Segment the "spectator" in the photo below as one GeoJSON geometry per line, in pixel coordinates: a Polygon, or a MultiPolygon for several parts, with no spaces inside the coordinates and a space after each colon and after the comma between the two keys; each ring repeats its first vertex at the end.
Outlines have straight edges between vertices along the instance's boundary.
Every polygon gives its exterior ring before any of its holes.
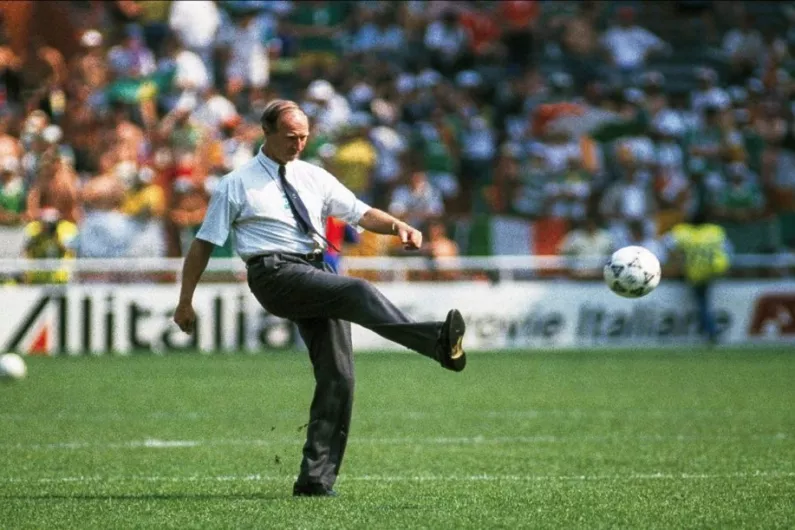
{"type": "Polygon", "coordinates": [[[536,49],[536,38],[537,24],[542,9],[541,2],[534,0],[508,0],[499,3],[499,9],[498,14],[505,28],[502,39],[504,45],[508,52],[508,59],[510,64],[522,70],[526,70],[534,64],[536,49]]]}
{"type": "MultiPolygon", "coordinates": [[[[53,259],[74,258],[78,232],[77,227],[74,223],[62,219],[58,210],[51,208],[44,208],[39,213],[38,218],[28,223],[24,229],[25,236],[23,252],[24,257],[31,259],[53,259]]],[[[65,283],[68,279],[68,272],[64,270],[54,270],[52,271],[30,271],[25,273],[25,279],[27,283],[65,283]]]]}
{"type": "MultiPolygon", "coordinates": [[[[200,96],[197,102],[196,110],[192,112],[192,118],[202,127],[211,131],[219,131],[224,128],[232,128],[241,122],[241,118],[235,105],[220,92],[211,87],[199,92],[200,96]]],[[[189,109],[191,105],[184,101],[185,108],[189,109]]]]}
{"type": "Polygon", "coordinates": [[[64,162],[62,157],[55,147],[50,147],[42,157],[37,176],[27,195],[26,214],[29,219],[36,219],[40,217],[42,208],[55,208],[59,213],[60,219],[71,222],[77,222],[80,218],[80,206],[77,191],[77,177],[72,168],[64,162]]]}
{"type": "Polygon", "coordinates": [[[633,220],[628,223],[628,229],[625,239],[615,241],[615,248],[621,248],[627,246],[639,246],[645,248],[654,254],[662,264],[666,261],[667,255],[665,247],[656,237],[650,236],[646,230],[644,222],[640,220],[633,220]]]}
{"type": "MultiPolygon", "coordinates": [[[[522,216],[545,224],[545,204],[557,215],[577,219],[600,204],[611,227],[626,238],[643,215],[647,238],[669,229],[706,202],[731,205],[724,229],[740,251],[757,249],[763,226],[779,221],[783,239],[790,240],[785,213],[793,208],[795,191],[790,73],[795,65],[787,43],[791,27],[774,27],[764,9],[755,9],[757,22],[720,14],[714,20],[736,68],[716,62],[686,40],[692,20],[660,20],[654,35],[633,20],[648,21],[661,10],[651,2],[618,9],[618,22],[600,38],[614,65],[597,60],[602,3],[517,2],[452,4],[442,1],[352,5],[338,2],[125,2],[63,4],[77,26],[75,54],[32,38],[29,53],[17,55],[0,32],[0,168],[19,162],[19,172],[3,172],[1,200],[19,201],[18,177],[23,181],[24,216],[34,215],[58,197],[62,217],[79,221],[82,207],[96,217],[95,188],[111,190],[111,182],[148,166],[156,170],[151,183],[162,186],[170,255],[180,255],[173,218],[184,228],[196,225],[214,182],[254,154],[262,141],[258,120],[262,101],[274,96],[305,98],[312,126],[306,157],[344,166],[339,175],[352,181],[358,195],[382,207],[414,201],[408,187],[394,188],[407,168],[421,168],[432,191],[419,196],[441,195],[441,210],[467,225],[479,211],[522,216]],[[668,40],[676,51],[665,66],[639,76],[637,88],[604,81],[631,81],[646,68],[651,54],[668,49],[668,40]],[[764,213],[742,218],[740,204],[760,195],[764,213]],[[372,115],[370,129],[350,137],[346,129],[362,116],[372,115]],[[58,179],[47,178],[44,168],[58,152],[58,179]],[[743,164],[753,186],[729,173],[743,164]],[[711,64],[686,75],[694,60],[711,64]]],[[[381,254],[385,250],[366,240],[349,251],[381,254]]],[[[463,254],[483,245],[476,229],[463,254]]],[[[735,9],[719,4],[720,12],[751,10],[749,4],[735,9]]],[[[116,211],[129,225],[137,226],[131,217],[116,211]]]]}
{"type": "Polygon", "coordinates": [[[660,113],[652,125],[653,135],[656,150],[653,168],[653,186],[655,198],[659,208],[657,219],[659,233],[667,232],[670,228],[684,220],[686,213],[692,209],[694,204],[693,196],[685,165],[685,156],[678,139],[682,131],[681,121],[673,113],[660,113]]]}
{"type": "Polygon", "coordinates": [[[512,195],[511,203],[513,212],[527,217],[536,218],[542,217],[546,212],[547,201],[546,188],[548,182],[551,177],[547,164],[544,146],[539,143],[530,146],[528,155],[526,160],[521,160],[518,169],[518,188],[512,195]]]}
{"type": "Polygon", "coordinates": [[[721,129],[721,120],[723,112],[718,106],[711,104],[705,107],[704,114],[705,121],[704,126],[690,131],[683,140],[691,161],[696,159],[703,162],[710,186],[715,187],[714,183],[722,181],[721,171],[723,160],[723,137],[721,129]]]}
{"type": "Polygon", "coordinates": [[[0,159],[0,226],[16,225],[22,221],[25,208],[25,196],[24,183],[19,173],[19,162],[15,157],[6,155],[3,159],[0,159]]]}
{"type": "Polygon", "coordinates": [[[107,153],[101,160],[101,172],[85,183],[80,193],[85,210],[85,215],[80,224],[81,239],[77,251],[79,257],[100,258],[118,258],[127,256],[134,236],[134,228],[128,217],[121,212],[125,192],[121,181],[130,180],[137,168],[133,162],[116,163],[112,153],[107,153]]]}
{"type": "Polygon", "coordinates": [[[207,67],[198,54],[186,48],[177,37],[170,37],[165,43],[166,54],[158,66],[161,71],[174,70],[173,87],[179,97],[186,92],[197,93],[203,93],[211,89],[211,74],[207,67]]]}
{"type": "Polygon", "coordinates": [[[333,173],[339,175],[341,182],[363,200],[371,202],[370,193],[372,186],[372,174],[375,167],[377,152],[369,138],[369,134],[371,126],[371,118],[368,114],[361,112],[352,114],[349,126],[342,130],[338,136],[336,153],[331,158],[331,163],[334,169],[333,173]]]}
{"type": "Polygon", "coordinates": [[[18,162],[23,153],[21,144],[17,138],[11,134],[10,127],[14,116],[9,112],[8,111],[0,113],[0,160],[4,160],[8,158],[13,158],[18,162]]]}
{"type": "Polygon", "coordinates": [[[162,221],[166,211],[166,200],[165,195],[161,187],[153,183],[154,171],[148,167],[143,167],[132,173],[132,181],[127,183],[124,201],[120,210],[131,219],[133,234],[134,234],[130,249],[126,255],[133,257],[165,257],[165,251],[164,226],[162,221]]]}
{"type": "Polygon", "coordinates": [[[394,107],[385,101],[380,99],[372,102],[374,116],[377,121],[376,126],[371,129],[369,137],[376,151],[376,158],[373,176],[373,188],[372,193],[374,207],[387,208],[391,190],[402,173],[403,166],[401,160],[408,148],[408,143],[405,137],[398,132],[394,127],[396,119],[394,107]]]}
{"type": "Polygon", "coordinates": [[[482,188],[490,184],[492,180],[493,163],[496,155],[496,136],[486,118],[482,116],[475,116],[468,120],[460,135],[461,163],[461,175],[462,185],[469,195],[474,192],[479,193],[482,188]]]}
{"type": "Polygon", "coordinates": [[[170,214],[170,220],[178,229],[181,247],[184,254],[198,231],[204,218],[209,201],[208,193],[204,188],[198,186],[191,178],[179,178],[174,183],[173,205],[170,214]]]}
{"type": "Polygon", "coordinates": [[[441,193],[431,185],[423,171],[413,170],[406,185],[400,186],[394,190],[388,210],[393,215],[416,227],[424,227],[429,219],[439,217],[445,213],[441,193]]]}
{"type": "Polygon", "coordinates": [[[764,53],[764,44],[761,33],[756,28],[753,16],[749,15],[740,16],[740,24],[727,32],[722,43],[722,49],[730,64],[730,72],[729,83],[734,84],[740,84],[752,75],[764,53]]]}
{"type": "Polygon", "coordinates": [[[562,22],[563,30],[561,37],[561,46],[568,72],[572,75],[575,86],[584,86],[590,81],[598,76],[596,55],[598,50],[597,16],[598,16],[597,3],[592,1],[583,1],[578,3],[578,11],[576,15],[562,22]]]}
{"type": "Polygon", "coordinates": [[[554,173],[546,183],[545,192],[547,203],[546,214],[552,217],[571,219],[583,219],[586,215],[588,204],[592,189],[593,176],[586,171],[579,156],[575,154],[568,158],[567,165],[563,171],[554,173]]]}
{"type": "Polygon", "coordinates": [[[324,133],[331,134],[348,122],[351,114],[350,106],[344,96],[338,94],[329,81],[319,79],[310,83],[306,91],[306,101],[302,107],[308,111],[320,130],[324,133]]]}
{"type": "Polygon", "coordinates": [[[741,162],[735,162],[727,167],[727,181],[721,188],[714,202],[715,219],[727,221],[751,221],[759,219],[764,210],[765,204],[764,196],[758,182],[758,177],[750,172],[745,164],[741,162]]]}
{"type": "Polygon", "coordinates": [[[427,229],[428,240],[424,251],[431,260],[430,264],[431,272],[430,279],[434,281],[454,281],[460,279],[461,276],[460,271],[453,269],[439,269],[436,264],[436,260],[443,259],[457,258],[459,255],[459,249],[457,244],[447,236],[447,229],[444,223],[441,219],[433,219],[429,221],[427,229]]]}
{"type": "Polygon", "coordinates": [[[135,24],[130,24],[125,28],[124,39],[119,45],[112,47],[108,53],[108,62],[112,71],[116,76],[124,78],[135,78],[147,76],[155,71],[156,65],[154,54],[147,48],[144,40],[142,28],[135,24]]]}
{"type": "MultiPolygon", "coordinates": [[[[534,1],[526,2],[515,2],[510,1],[499,3],[484,2],[465,10],[461,13],[459,18],[461,25],[468,31],[468,41],[470,45],[470,51],[474,56],[475,61],[479,67],[486,67],[489,60],[499,58],[507,54],[506,48],[513,51],[512,46],[506,46],[500,42],[502,32],[499,21],[501,15],[500,8],[512,9],[505,4],[538,4],[534,1]]],[[[532,42],[533,38],[532,32],[534,29],[525,17],[518,17],[514,19],[508,18],[508,24],[517,31],[505,40],[519,41],[524,38],[527,42],[524,48],[515,48],[524,51],[516,64],[532,64],[532,61],[527,62],[525,58],[533,58],[532,42]]]]}
{"type": "Polygon", "coordinates": [[[339,38],[349,15],[348,5],[342,2],[335,2],[324,0],[311,0],[297,3],[289,18],[288,28],[298,39],[298,49],[299,75],[304,78],[309,78],[316,75],[325,76],[332,74],[338,63],[339,55],[341,50],[339,38]]]}
{"type": "Polygon", "coordinates": [[[600,212],[608,221],[608,227],[615,240],[625,240],[628,236],[628,223],[637,220],[644,221],[646,225],[646,234],[651,234],[656,232],[654,217],[657,211],[657,207],[651,186],[639,178],[641,173],[635,160],[629,155],[625,155],[623,174],[621,178],[609,186],[602,197],[600,207],[600,212]]]}
{"type": "Polygon", "coordinates": [[[702,67],[695,69],[695,76],[699,87],[691,93],[691,108],[704,120],[705,114],[708,110],[722,111],[728,109],[731,103],[731,99],[725,90],[717,86],[718,76],[714,69],[702,67]]]}
{"type": "Polygon", "coordinates": [[[617,247],[610,232],[600,226],[596,216],[589,215],[575,221],[572,229],[561,242],[559,248],[559,254],[571,258],[569,264],[573,277],[582,279],[599,277],[601,273],[601,265],[617,247]]]}
{"type": "Polygon", "coordinates": [[[170,0],[137,0],[135,3],[139,10],[136,21],[142,25],[145,40],[147,47],[153,51],[156,55],[160,55],[163,51],[163,47],[169,34],[169,27],[168,23],[170,8],[170,0]]]}
{"type": "Polygon", "coordinates": [[[422,123],[419,128],[419,141],[422,154],[422,161],[429,179],[433,186],[441,191],[445,199],[453,199],[458,195],[460,187],[457,176],[458,170],[455,158],[459,148],[456,133],[441,109],[436,109],[431,113],[431,123],[422,123]]]}
{"type": "Polygon", "coordinates": [[[326,238],[332,246],[325,249],[324,256],[324,262],[330,266],[335,271],[339,272],[341,258],[344,251],[345,243],[357,244],[360,240],[358,232],[352,226],[333,217],[328,217],[326,221],[326,238]]]}
{"type": "Polygon", "coordinates": [[[704,209],[700,209],[690,218],[688,223],[681,223],[674,227],[664,240],[664,245],[672,255],[673,261],[683,262],[685,278],[690,286],[697,304],[702,334],[706,335],[710,344],[716,344],[719,337],[711,296],[711,292],[714,280],[725,274],[729,268],[731,247],[722,228],[712,223],[704,209]]]}
{"type": "Polygon", "coordinates": [[[364,8],[360,10],[363,18],[363,24],[353,36],[350,50],[356,56],[363,59],[372,54],[380,60],[400,62],[405,51],[407,42],[404,31],[395,21],[394,9],[386,8],[379,12],[364,8]]]}
{"type": "Polygon", "coordinates": [[[618,75],[620,80],[631,80],[632,76],[637,75],[645,65],[648,58],[653,54],[667,50],[668,46],[664,41],[646,29],[635,24],[635,10],[630,7],[620,7],[617,13],[617,24],[610,27],[601,37],[601,44],[606,53],[610,66],[614,68],[613,73],[618,75]]]}
{"type": "Polygon", "coordinates": [[[471,65],[471,56],[469,52],[469,37],[466,30],[459,22],[457,13],[451,9],[442,15],[441,20],[435,20],[428,25],[424,38],[424,44],[430,54],[430,65],[435,69],[448,76],[456,71],[463,70],[471,65]]]}
{"type": "Polygon", "coordinates": [[[11,106],[18,107],[21,102],[23,79],[22,72],[24,64],[22,60],[7,42],[0,41],[0,104],[11,106]]]}
{"type": "Polygon", "coordinates": [[[186,48],[195,53],[202,59],[212,79],[213,73],[213,54],[214,40],[221,24],[221,16],[215,1],[209,0],[172,0],[169,17],[169,26],[186,48]]]}
{"type": "Polygon", "coordinates": [[[227,97],[248,107],[248,101],[240,98],[244,96],[252,97],[254,92],[262,90],[270,82],[270,43],[274,36],[275,26],[271,17],[265,14],[260,15],[255,7],[244,6],[234,11],[221,27],[219,41],[226,53],[225,69],[227,97]]]}

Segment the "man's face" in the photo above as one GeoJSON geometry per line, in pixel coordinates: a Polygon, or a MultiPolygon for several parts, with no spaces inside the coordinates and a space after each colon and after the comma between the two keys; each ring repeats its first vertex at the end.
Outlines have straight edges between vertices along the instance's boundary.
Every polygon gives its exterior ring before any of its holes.
{"type": "Polygon", "coordinates": [[[280,116],[275,130],[264,130],[268,149],[275,158],[277,162],[285,163],[297,159],[305,148],[309,134],[309,126],[307,117],[301,112],[297,111],[289,111],[284,113],[280,116]]]}

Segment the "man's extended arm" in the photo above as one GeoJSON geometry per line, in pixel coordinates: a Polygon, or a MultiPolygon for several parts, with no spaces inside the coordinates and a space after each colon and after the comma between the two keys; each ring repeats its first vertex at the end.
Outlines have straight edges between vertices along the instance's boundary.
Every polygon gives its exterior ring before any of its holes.
{"type": "Polygon", "coordinates": [[[197,285],[206,267],[214,245],[206,241],[196,238],[193,242],[185,258],[183,266],[181,288],[179,302],[174,315],[174,320],[183,332],[189,333],[193,331],[195,320],[195,313],[192,306],[192,299],[197,285]]]}
{"type": "Polygon", "coordinates": [[[395,235],[399,236],[406,249],[419,249],[422,244],[422,233],[408,224],[377,208],[369,208],[359,221],[358,225],[367,230],[376,233],[388,235],[395,235]]]}

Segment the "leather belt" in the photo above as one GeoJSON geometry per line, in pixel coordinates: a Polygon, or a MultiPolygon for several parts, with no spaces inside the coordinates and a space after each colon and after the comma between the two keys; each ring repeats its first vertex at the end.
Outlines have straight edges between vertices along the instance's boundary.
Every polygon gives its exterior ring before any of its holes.
{"type": "Polygon", "coordinates": [[[303,254],[301,253],[285,253],[281,252],[258,254],[246,260],[247,268],[262,260],[264,258],[272,256],[278,256],[284,258],[289,258],[298,259],[312,263],[315,262],[323,262],[323,251],[317,250],[310,253],[303,254]]]}

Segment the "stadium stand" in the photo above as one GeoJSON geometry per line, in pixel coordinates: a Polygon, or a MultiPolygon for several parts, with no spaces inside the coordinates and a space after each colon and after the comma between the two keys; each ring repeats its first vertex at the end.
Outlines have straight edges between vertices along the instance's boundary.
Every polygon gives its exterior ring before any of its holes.
{"type": "MultiPolygon", "coordinates": [[[[642,237],[656,239],[700,205],[707,205],[728,232],[737,253],[774,254],[795,249],[795,81],[795,7],[791,2],[485,1],[453,2],[119,1],[7,2],[0,4],[0,219],[4,257],[24,255],[26,227],[54,214],[77,225],[79,236],[70,240],[77,257],[179,258],[199,225],[218,179],[254,154],[262,141],[257,119],[265,101],[278,96],[301,101],[312,118],[313,136],[304,156],[332,171],[364,200],[428,224],[439,219],[460,256],[545,255],[562,251],[567,232],[589,224],[605,232],[615,248],[641,220],[642,237]]],[[[347,245],[346,253],[358,256],[392,255],[396,250],[364,240],[347,245]]],[[[234,256],[231,241],[217,255],[234,256]]]]}

